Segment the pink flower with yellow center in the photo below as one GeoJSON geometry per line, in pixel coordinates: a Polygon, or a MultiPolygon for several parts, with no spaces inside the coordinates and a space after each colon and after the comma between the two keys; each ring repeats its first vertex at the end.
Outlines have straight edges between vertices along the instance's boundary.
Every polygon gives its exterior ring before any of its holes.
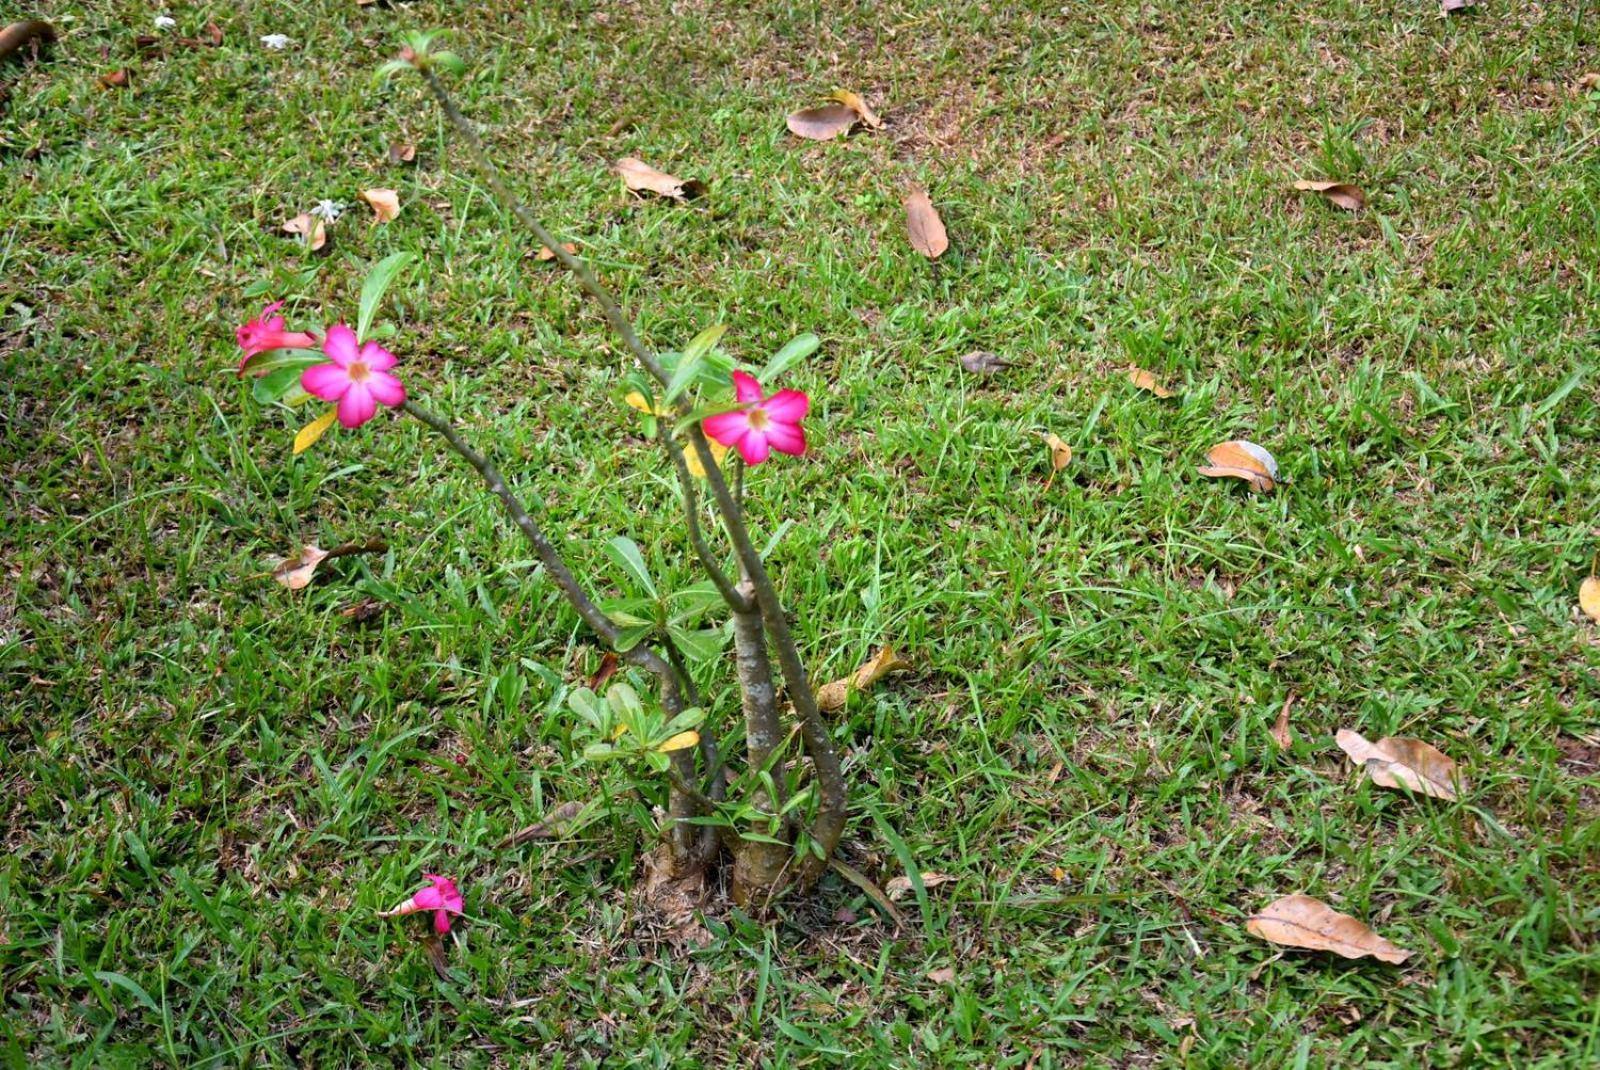
{"type": "Polygon", "coordinates": [[[313,348],[319,343],[316,335],[310,332],[286,330],[284,317],[274,314],[284,305],[281,301],[266,306],[259,317],[236,328],[236,340],[244,352],[238,374],[242,377],[249,360],[260,353],[276,349],[302,349],[313,348]]]}
{"type": "Polygon", "coordinates": [[[747,465],[755,465],[767,460],[770,450],[797,456],[805,453],[806,441],[800,422],[809,410],[809,398],[805,393],[788,388],[764,398],[761,386],[755,378],[741,371],[734,371],[735,398],[743,407],[706,418],[702,425],[704,432],[714,441],[738,450],[747,465]]]}
{"type": "Polygon", "coordinates": [[[450,915],[462,915],[464,906],[464,900],[455,883],[449,878],[431,874],[423,874],[431,886],[422,888],[391,910],[378,912],[378,916],[383,918],[401,916],[431,910],[434,915],[434,929],[441,934],[448,932],[451,926],[450,915]]]}
{"type": "Polygon", "coordinates": [[[302,371],[301,385],[309,394],[328,401],[337,401],[337,419],[346,428],[356,428],[374,416],[379,405],[398,406],[406,400],[405,386],[388,371],[397,363],[397,357],[373,341],[358,346],[355,332],[342,322],[329,328],[321,350],[332,362],[313,366],[302,371]]]}

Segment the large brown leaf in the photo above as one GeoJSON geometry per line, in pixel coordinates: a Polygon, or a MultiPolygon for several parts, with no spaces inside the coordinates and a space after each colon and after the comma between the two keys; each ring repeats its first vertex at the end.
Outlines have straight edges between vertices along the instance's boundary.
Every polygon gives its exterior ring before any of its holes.
{"type": "Polygon", "coordinates": [[[1293,183],[1296,190],[1320,193],[1330,203],[1346,211],[1360,211],[1365,205],[1364,193],[1353,184],[1333,181],[1315,180],[1300,180],[1293,183]]]}
{"type": "Polygon", "coordinates": [[[1584,580],[1580,586],[1578,597],[1580,609],[1597,622],[1600,622],[1600,576],[1592,575],[1584,580]]]}
{"type": "Polygon", "coordinates": [[[1248,440],[1231,440],[1212,447],[1207,454],[1209,465],[1198,468],[1199,474],[1219,478],[1235,478],[1246,480],[1256,492],[1270,492],[1280,480],[1277,462],[1270,452],[1248,440]]]}
{"type": "Polygon", "coordinates": [[[849,131],[861,118],[857,112],[846,104],[838,102],[799,110],[788,115],[786,123],[790,132],[801,138],[823,141],[831,140],[849,131]]]}
{"type": "Polygon", "coordinates": [[[947,232],[941,218],[926,192],[916,189],[904,201],[911,244],[918,252],[931,259],[939,258],[948,248],[949,244],[947,232]]]}
{"type": "Polygon", "coordinates": [[[1336,735],[1336,742],[1354,763],[1363,767],[1371,781],[1382,787],[1406,790],[1436,798],[1453,801],[1458,798],[1457,792],[1465,786],[1454,761],[1432,746],[1420,740],[1402,737],[1385,737],[1373,744],[1354,731],[1342,729],[1336,735]]]}
{"type": "Polygon", "coordinates": [[[1247,920],[1246,927],[1251,934],[1279,945],[1329,951],[1350,959],[1372,957],[1394,964],[1403,963],[1411,953],[1396,946],[1353,917],[1336,911],[1311,896],[1291,895],[1280,898],[1247,920]]]}
{"type": "Polygon", "coordinates": [[[1129,381],[1138,388],[1146,391],[1159,398],[1166,399],[1173,397],[1174,392],[1162,384],[1153,373],[1143,368],[1134,367],[1129,369],[1128,374],[1129,381]]]}
{"type": "Polygon", "coordinates": [[[636,193],[651,193],[678,200],[684,200],[698,196],[705,191],[703,183],[693,179],[686,180],[655,169],[637,158],[625,157],[615,163],[614,168],[622,178],[627,189],[636,193]]]}

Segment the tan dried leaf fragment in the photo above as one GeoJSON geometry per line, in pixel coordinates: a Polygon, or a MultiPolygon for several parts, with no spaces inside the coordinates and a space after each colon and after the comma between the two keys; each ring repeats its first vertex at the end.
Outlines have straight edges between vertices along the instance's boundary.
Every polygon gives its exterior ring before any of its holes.
{"type": "Polygon", "coordinates": [[[841,710],[845,705],[851,692],[868,689],[885,676],[912,668],[912,662],[900,656],[891,645],[886,645],[849,676],[824,684],[815,691],[815,701],[821,711],[841,710]]]}
{"type": "Polygon", "coordinates": [[[410,143],[395,143],[388,146],[387,153],[390,163],[396,165],[410,163],[415,160],[417,150],[415,145],[410,143]]]}
{"type": "Polygon", "coordinates": [[[1420,740],[1402,737],[1385,737],[1373,744],[1354,731],[1342,728],[1336,735],[1336,743],[1355,764],[1362,766],[1373,783],[1386,788],[1407,790],[1419,794],[1450,801],[1458,799],[1458,790],[1465,790],[1465,784],[1454,761],[1432,746],[1420,740]]]}
{"type": "Polygon", "coordinates": [[[585,803],[579,800],[573,800],[562,804],[547,813],[544,819],[534,824],[515,831],[501,842],[500,847],[504,848],[535,840],[554,839],[566,835],[573,823],[585,809],[585,803]]]}
{"type": "Polygon", "coordinates": [[[328,557],[328,552],[314,545],[305,545],[296,557],[286,558],[272,571],[273,578],[282,585],[291,590],[301,590],[310,584],[320,563],[328,557]]]}
{"type": "Polygon", "coordinates": [[[1365,204],[1365,194],[1355,185],[1336,181],[1314,180],[1300,180],[1293,183],[1296,190],[1320,193],[1330,203],[1344,210],[1354,212],[1362,210],[1365,204]]]}
{"type": "Polygon", "coordinates": [[[1278,945],[1328,951],[1350,959],[1371,957],[1394,964],[1403,963],[1412,953],[1396,946],[1353,917],[1336,911],[1311,896],[1291,895],[1280,898],[1247,920],[1246,928],[1251,934],[1278,945]]]}
{"type": "Polygon", "coordinates": [[[916,251],[931,259],[939,258],[949,247],[948,234],[940,216],[927,193],[921,190],[913,190],[904,201],[911,244],[916,251]]]}
{"type": "Polygon", "coordinates": [[[1271,453],[1262,447],[1246,440],[1230,440],[1213,446],[1207,453],[1208,465],[1196,469],[1200,474],[1215,478],[1235,478],[1247,481],[1256,492],[1264,493],[1272,491],[1278,482],[1282,481],[1279,475],[1277,462],[1271,453]]]}
{"type": "Polygon", "coordinates": [[[1175,396],[1174,392],[1162,384],[1152,372],[1142,368],[1132,367],[1127,372],[1129,381],[1137,388],[1148,392],[1159,398],[1166,399],[1175,396]]]}
{"type": "Polygon", "coordinates": [[[1051,456],[1052,472],[1045,485],[1045,490],[1049,490],[1056,476],[1071,463],[1073,451],[1070,445],[1053,432],[1045,433],[1044,439],[1051,456]]]}
{"type": "Polygon", "coordinates": [[[295,237],[312,252],[320,251],[327,243],[327,230],[323,219],[304,211],[281,225],[281,231],[295,237]]]}
{"type": "MultiPolygon", "coordinates": [[[[890,900],[897,901],[912,891],[913,885],[911,878],[902,874],[890,879],[884,886],[885,891],[890,900]]],[[[920,877],[924,890],[931,890],[939,886],[957,880],[953,875],[936,872],[921,872],[920,877]]]]}
{"type": "Polygon", "coordinates": [[[637,158],[625,157],[615,162],[614,169],[622,178],[627,189],[638,194],[648,193],[679,200],[684,200],[698,196],[704,192],[704,184],[694,179],[685,180],[655,169],[637,158]]]}
{"type": "Polygon", "coordinates": [[[1292,694],[1286,698],[1275,722],[1270,731],[1271,736],[1278,747],[1282,750],[1288,750],[1292,745],[1294,737],[1289,727],[1289,714],[1296,697],[1292,694]]]}
{"type": "MultiPolygon", "coordinates": [[[[555,252],[548,246],[541,246],[534,258],[536,261],[543,262],[554,260],[556,256],[555,252]]],[[[574,243],[566,242],[559,246],[566,252],[573,255],[577,254],[577,247],[574,243]]]]}
{"type": "Polygon", "coordinates": [[[1595,621],[1600,623],[1600,576],[1592,575],[1584,580],[1580,586],[1578,594],[1578,603],[1583,612],[1595,621]]]}
{"type": "Polygon", "coordinates": [[[374,222],[380,224],[389,222],[396,218],[400,212],[400,202],[398,192],[392,189],[379,188],[375,189],[362,190],[360,195],[369,205],[375,213],[374,222]]]}

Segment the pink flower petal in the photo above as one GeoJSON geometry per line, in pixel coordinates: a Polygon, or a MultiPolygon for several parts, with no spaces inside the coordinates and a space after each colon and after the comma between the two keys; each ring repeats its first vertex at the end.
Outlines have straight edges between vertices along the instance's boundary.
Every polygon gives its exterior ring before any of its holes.
{"type": "Polygon", "coordinates": [[[732,376],[735,389],[735,399],[742,404],[750,404],[762,401],[762,389],[758,381],[753,377],[742,371],[733,371],[732,376]]]}
{"type": "Polygon", "coordinates": [[[702,424],[703,431],[711,438],[725,446],[733,447],[751,430],[748,413],[736,410],[707,417],[702,424]]]}
{"type": "Polygon", "coordinates": [[[774,421],[791,424],[798,424],[806,415],[809,409],[809,398],[805,393],[790,389],[786,389],[775,394],[762,403],[761,407],[774,421]]]}
{"type": "Polygon", "coordinates": [[[324,400],[332,401],[340,399],[351,386],[347,370],[332,363],[315,365],[303,370],[300,381],[303,388],[309,393],[324,400]]]}
{"type": "Polygon", "coordinates": [[[275,313],[282,308],[285,302],[281,300],[265,307],[259,317],[262,321],[266,321],[275,313]]]}
{"type": "Polygon", "coordinates": [[[766,430],[766,436],[771,448],[783,453],[798,456],[804,454],[806,447],[806,441],[803,429],[796,424],[784,423],[771,423],[766,430]]]}
{"type": "Polygon", "coordinates": [[[358,359],[359,354],[355,332],[346,324],[340,323],[329,327],[323,345],[323,352],[335,363],[343,368],[358,359]]]}
{"type": "Polygon", "coordinates": [[[374,370],[364,384],[378,402],[392,407],[401,405],[405,401],[406,391],[404,386],[397,378],[385,371],[374,370]]]}
{"type": "Polygon", "coordinates": [[[375,415],[378,405],[366,383],[349,382],[348,387],[339,400],[338,411],[339,422],[346,428],[357,428],[375,415]]]}
{"type": "Polygon", "coordinates": [[[429,886],[416,891],[411,898],[412,910],[437,910],[442,908],[445,900],[444,893],[436,886],[429,886]]]}
{"type": "Polygon", "coordinates": [[[769,454],[769,447],[768,434],[751,429],[739,442],[737,447],[746,464],[754,466],[766,460],[769,454]]]}
{"type": "Polygon", "coordinates": [[[374,371],[385,372],[392,368],[397,362],[397,358],[390,352],[375,342],[368,342],[361,347],[359,356],[361,361],[374,371]]]}
{"type": "Polygon", "coordinates": [[[439,934],[444,934],[449,932],[451,925],[449,918],[449,912],[442,909],[434,912],[434,928],[439,934]]]}

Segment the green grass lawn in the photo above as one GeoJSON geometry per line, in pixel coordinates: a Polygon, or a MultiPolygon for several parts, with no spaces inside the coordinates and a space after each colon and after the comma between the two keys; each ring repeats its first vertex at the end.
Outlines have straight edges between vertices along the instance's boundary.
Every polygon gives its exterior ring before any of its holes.
{"type": "MultiPolygon", "coordinates": [[[[0,466],[4,491],[0,554],[0,1063],[8,1067],[369,1066],[1579,1067],[1600,1062],[1600,639],[1574,598],[1599,549],[1600,96],[1572,88],[1599,60],[1600,14],[1500,0],[1447,20],[1428,3],[789,2],[175,3],[181,34],[221,24],[221,48],[136,50],[161,8],[141,3],[33,5],[63,31],[52,61],[0,69],[0,466]],[[768,925],[719,909],[704,950],[674,950],[632,903],[645,842],[629,799],[569,840],[499,849],[506,834],[600,783],[577,756],[562,693],[596,667],[600,653],[469,471],[412,422],[388,416],[289,457],[304,412],[259,408],[236,378],[232,327],[280,296],[299,322],[349,315],[369,264],[399,249],[421,258],[389,301],[412,396],[454,417],[540,497],[576,563],[617,586],[599,545],[627,532],[669,583],[692,579],[664,468],[619,400],[626,356],[572,283],[507,226],[413,78],[371,86],[403,30],[441,26],[470,65],[458,97],[551,227],[574,240],[664,349],[721,320],[730,352],[753,363],[802,330],[825,344],[791,381],[813,397],[812,454],[756,470],[753,516],[818,677],[838,677],[891,637],[920,668],[854,700],[833,726],[857,785],[846,854],[883,881],[915,863],[957,879],[905,904],[917,931],[897,933],[854,888],[831,880],[768,925]],[[1415,953],[1403,967],[1279,949],[1245,934],[1245,916],[1293,891],[1322,897],[1415,953]],[[1338,728],[1427,738],[1462,763],[1471,791],[1456,805],[1378,791],[1352,777],[1331,739],[1338,728]],[[469,914],[438,977],[415,924],[374,919],[428,870],[462,880],[469,914]],[[835,144],[795,141],[782,118],[838,84],[862,91],[890,125],[835,144]],[[1193,473],[1210,444],[1237,436],[1273,449],[1290,481],[1270,496],[1193,473]],[[296,595],[262,575],[296,547],[378,537],[388,553],[332,562],[296,595]],[[607,165],[625,154],[711,186],[693,205],[630,199],[607,165]],[[353,203],[325,257],[307,258],[274,226],[325,197],[353,203]],[[937,263],[911,250],[899,201],[911,183],[929,189],[953,240],[937,263]],[[1349,215],[1288,186],[1319,176],[1359,183],[1369,207],[1349,215]],[[376,229],[356,194],[369,185],[400,190],[402,216],[376,229]],[[1162,403],[1125,382],[1128,364],[1150,368],[1183,392],[1162,403]],[[980,348],[1016,362],[1005,374],[975,378],[956,359],[980,348]],[[1077,450],[1050,490],[1046,430],[1077,450]],[[1295,745],[1280,753],[1267,731],[1290,695],[1295,745]],[[125,66],[132,88],[102,90],[98,76],[125,66]],[[388,163],[395,142],[419,146],[414,165],[388,163]]],[[[707,676],[717,710],[735,709],[730,675],[707,676]]]]}

